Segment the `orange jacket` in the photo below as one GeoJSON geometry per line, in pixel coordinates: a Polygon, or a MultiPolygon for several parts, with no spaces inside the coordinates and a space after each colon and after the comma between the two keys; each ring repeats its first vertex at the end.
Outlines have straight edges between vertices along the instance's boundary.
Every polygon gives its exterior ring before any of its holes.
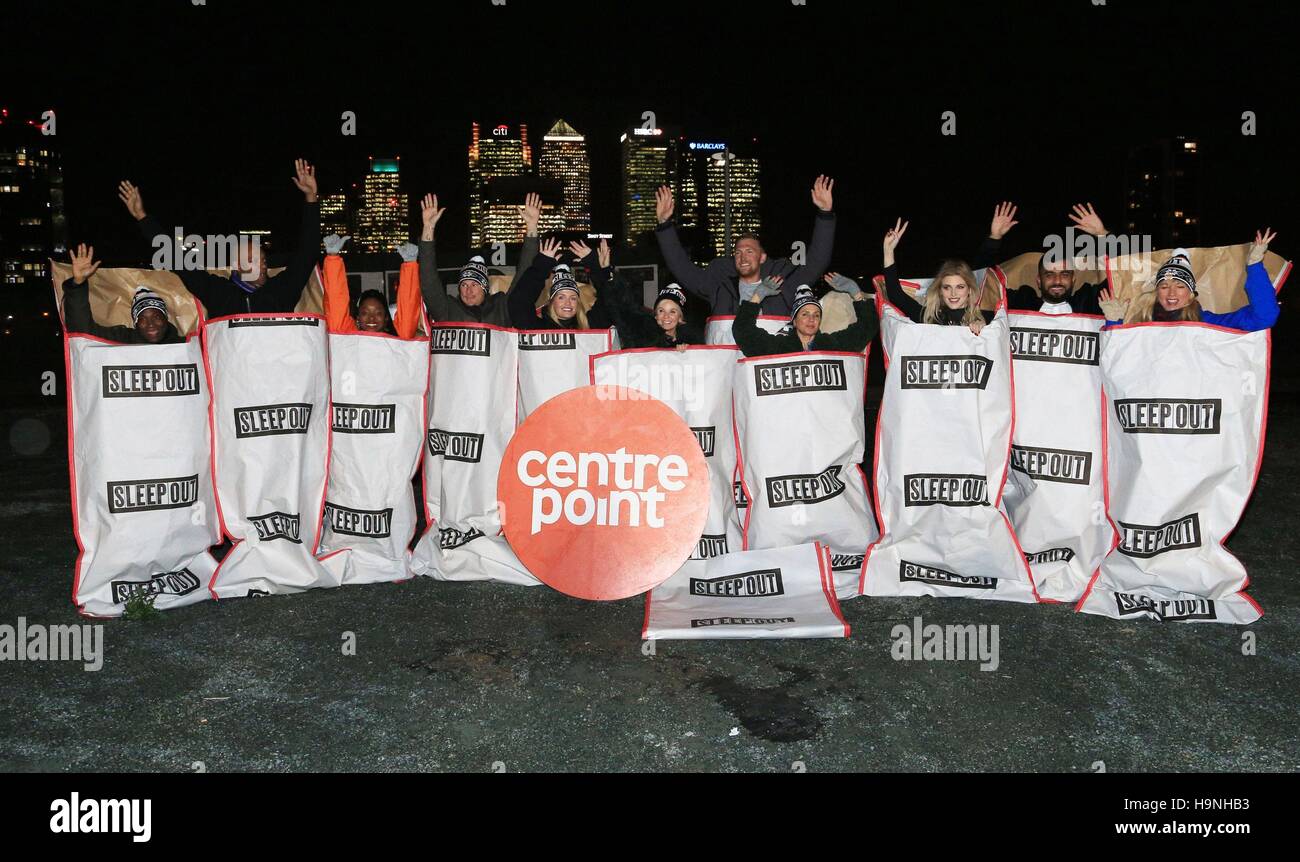
{"type": "MultiPolygon", "coordinates": [[[[344,263],[340,255],[326,255],[323,268],[324,309],[329,332],[345,333],[358,331],[350,309],[351,305],[344,263]]],[[[394,329],[399,338],[410,339],[415,337],[422,312],[423,300],[419,285],[418,262],[403,262],[400,268],[396,313],[393,319],[394,329]]]]}

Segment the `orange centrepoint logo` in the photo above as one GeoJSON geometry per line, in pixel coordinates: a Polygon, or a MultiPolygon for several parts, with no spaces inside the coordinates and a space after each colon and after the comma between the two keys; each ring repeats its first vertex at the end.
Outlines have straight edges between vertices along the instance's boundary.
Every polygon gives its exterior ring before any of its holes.
{"type": "Polygon", "coordinates": [[[505,535],[519,559],[540,580],[558,590],[580,598],[605,600],[623,598],[648,591],[670,577],[688,558],[703,529],[709,506],[709,474],[698,440],[682,419],[662,402],[618,386],[590,386],[557,395],[528,416],[507,447],[497,481],[505,535]]]}

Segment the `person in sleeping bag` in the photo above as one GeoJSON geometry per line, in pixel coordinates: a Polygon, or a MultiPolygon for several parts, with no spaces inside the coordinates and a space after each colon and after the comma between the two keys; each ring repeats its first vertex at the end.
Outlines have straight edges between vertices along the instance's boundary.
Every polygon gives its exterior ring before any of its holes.
{"type": "Polygon", "coordinates": [[[94,320],[90,305],[88,281],[102,262],[93,260],[94,248],[83,243],[70,253],[73,275],[63,282],[63,307],[64,325],[67,331],[86,334],[123,344],[166,344],[181,343],[183,339],[170,319],[164,299],[147,287],[140,286],[134,294],[131,310],[133,325],[104,326],[94,320]]]}
{"type": "Polygon", "coordinates": [[[602,239],[595,253],[581,241],[570,243],[570,248],[579,261],[589,269],[598,296],[602,299],[617,330],[622,348],[670,348],[685,349],[688,345],[705,343],[702,333],[685,321],[686,294],[675,282],[660,290],[656,299],[653,312],[643,307],[622,275],[613,270],[609,243],[602,239]]]}
{"type": "Polygon", "coordinates": [[[909,224],[900,218],[893,229],[888,230],[883,241],[884,274],[887,300],[916,323],[968,326],[976,336],[981,332],[984,325],[993,319],[993,312],[981,310],[979,306],[980,290],[970,266],[963,261],[954,259],[944,261],[921,301],[914,300],[903,289],[896,265],[894,251],[909,224]]]}
{"type": "Polygon", "coordinates": [[[1227,313],[1215,313],[1203,309],[1198,301],[1196,281],[1190,265],[1190,256],[1184,248],[1176,249],[1172,256],[1157,272],[1154,290],[1145,291],[1131,301],[1114,298],[1110,290],[1103,291],[1101,306],[1109,324],[1152,322],[1201,322],[1246,331],[1254,331],[1271,328],[1275,324],[1280,312],[1275,290],[1262,261],[1269,244],[1277,235],[1267,228],[1257,232],[1248,254],[1245,289],[1249,301],[1246,306],[1227,313]]]}
{"type": "Polygon", "coordinates": [[[349,236],[329,235],[323,241],[326,251],[322,272],[324,295],[323,303],[328,330],[333,333],[368,332],[389,334],[405,339],[414,338],[417,332],[422,302],[417,260],[418,246],[408,242],[396,248],[404,263],[400,266],[396,317],[390,316],[387,300],[381,292],[372,289],[360,293],[354,310],[351,304],[345,266],[340,253],[349,236]]]}
{"type": "Polygon", "coordinates": [[[576,329],[580,330],[608,328],[613,325],[599,294],[590,309],[583,310],[578,285],[569,266],[558,261],[562,249],[559,239],[551,238],[541,242],[537,256],[508,295],[511,325],[519,329],[576,329]],[[539,310],[536,305],[548,275],[552,275],[552,282],[547,303],[539,310]]]}
{"type": "Polygon", "coordinates": [[[824,278],[833,289],[851,295],[856,318],[849,326],[836,332],[824,333],[820,331],[822,308],[811,288],[804,284],[796,288],[791,324],[777,333],[769,333],[757,326],[757,318],[764,299],[781,292],[780,277],[767,277],[751,288],[737,312],[733,328],[734,340],[746,356],[764,356],[815,350],[862,352],[878,331],[878,321],[873,304],[853,280],[836,273],[827,273],[824,278]]]}

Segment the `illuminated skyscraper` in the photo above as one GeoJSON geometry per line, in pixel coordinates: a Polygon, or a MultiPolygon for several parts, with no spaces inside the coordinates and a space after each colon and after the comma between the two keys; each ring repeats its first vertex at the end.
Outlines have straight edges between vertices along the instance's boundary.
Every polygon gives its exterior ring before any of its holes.
{"type": "Polygon", "coordinates": [[[351,245],[362,252],[387,252],[409,239],[407,195],[400,190],[399,159],[375,159],[371,157],[369,171],[364,178],[359,206],[356,213],[355,235],[351,245]]]}
{"type": "Polygon", "coordinates": [[[52,254],[66,251],[66,226],[63,204],[63,180],[58,152],[52,144],[54,138],[42,134],[42,122],[37,119],[24,119],[11,115],[7,109],[0,109],[0,283],[7,285],[37,285],[47,288],[50,275],[48,261],[52,254]]]}
{"type": "Polygon", "coordinates": [[[726,234],[727,183],[729,182],[730,226],[730,237],[733,243],[735,237],[746,232],[761,234],[759,160],[755,157],[741,157],[733,155],[729,169],[730,177],[726,176],[728,169],[721,159],[709,158],[706,171],[706,224],[715,256],[729,253],[730,249],[726,234]]]}
{"type": "Polygon", "coordinates": [[[541,177],[560,181],[564,201],[562,230],[586,232],[591,228],[590,204],[591,194],[589,161],[585,138],[561,118],[552,127],[543,138],[538,172],[541,177]]]}
{"type": "Polygon", "coordinates": [[[633,128],[620,137],[622,148],[622,169],[621,196],[623,237],[630,246],[644,241],[649,232],[653,232],[657,225],[655,206],[655,189],[664,183],[674,186],[676,142],[661,129],[633,128]]]}
{"type": "Polygon", "coordinates": [[[484,131],[476,121],[472,126],[468,156],[469,178],[469,219],[471,248],[478,248],[487,243],[499,241],[516,241],[522,234],[522,229],[508,237],[498,236],[495,228],[490,237],[486,229],[488,210],[493,195],[490,187],[497,178],[526,176],[532,169],[532,153],[527,137],[527,125],[523,124],[513,128],[506,124],[500,124],[484,131]]]}
{"type": "Polygon", "coordinates": [[[347,235],[352,232],[352,220],[347,193],[336,193],[322,196],[320,202],[320,213],[322,237],[332,234],[347,235]]]}
{"type": "Polygon", "coordinates": [[[1139,235],[1151,235],[1154,249],[1176,246],[1192,247],[1200,244],[1200,203],[1199,178],[1201,158],[1198,154],[1198,142],[1183,136],[1155,141],[1132,148],[1128,151],[1125,167],[1125,223],[1129,233],[1139,235]]]}

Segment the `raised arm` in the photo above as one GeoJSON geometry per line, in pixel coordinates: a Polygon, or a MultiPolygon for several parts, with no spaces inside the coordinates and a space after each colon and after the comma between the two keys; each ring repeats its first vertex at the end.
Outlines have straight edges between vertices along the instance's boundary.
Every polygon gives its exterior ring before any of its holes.
{"type": "Polygon", "coordinates": [[[1277,235],[1267,227],[1263,232],[1257,232],[1249,253],[1245,289],[1248,300],[1248,305],[1218,317],[1218,324],[1246,331],[1255,331],[1271,328],[1277,321],[1280,311],[1276,293],[1262,260],[1269,244],[1277,235]]]}
{"type": "Polygon", "coordinates": [[[324,238],[324,245],[326,252],[322,267],[323,291],[323,302],[328,331],[340,333],[352,332],[356,330],[355,320],[351,313],[345,265],[340,255],[343,245],[351,236],[330,235],[324,238]]]}
{"type": "MultiPolygon", "coordinates": [[[[118,196],[137,225],[137,229],[149,249],[148,258],[151,266],[160,239],[176,248],[172,231],[165,230],[162,224],[154,217],[146,214],[140,190],[127,179],[119,183],[118,196]]],[[[221,306],[221,295],[233,288],[228,280],[201,270],[190,270],[178,265],[179,261],[174,261],[171,269],[178,277],[184,286],[205,308],[208,313],[221,306]]]]}
{"type": "Polygon", "coordinates": [[[515,288],[511,290],[507,296],[507,306],[512,326],[523,329],[534,329],[537,324],[536,303],[547,277],[556,264],[560,248],[559,240],[552,238],[540,243],[538,256],[520,278],[515,288]]]}
{"type": "Polygon", "coordinates": [[[436,321],[445,321],[449,318],[451,300],[437,271],[435,244],[435,226],[446,210],[438,206],[437,195],[426,194],[421,202],[422,228],[418,250],[419,284],[429,316],[436,321]]]}
{"type": "Polygon", "coordinates": [[[707,301],[711,307],[716,304],[719,282],[708,275],[705,270],[694,265],[681,243],[672,219],[675,204],[671,190],[666,184],[656,190],[656,213],[659,223],[655,233],[656,240],[670,272],[682,287],[707,301]]]}
{"type": "Polygon", "coordinates": [[[296,306],[317,261],[318,239],[320,235],[320,211],[314,167],[301,158],[295,161],[295,176],[292,181],[305,196],[297,243],[290,256],[285,270],[263,288],[270,287],[281,304],[289,311],[296,306]]]}
{"type": "Polygon", "coordinates": [[[422,305],[420,286],[418,256],[418,246],[408,242],[397,247],[403,262],[399,269],[399,280],[397,294],[396,312],[393,319],[394,330],[399,337],[408,340],[415,337],[420,320],[422,305]]]}
{"type": "Polygon", "coordinates": [[[972,269],[979,270],[996,264],[1000,253],[1002,240],[1008,231],[1019,222],[1015,219],[1017,208],[1012,202],[1003,202],[995,207],[988,234],[983,238],[971,260],[972,269]]]}
{"type": "Polygon", "coordinates": [[[93,260],[94,250],[83,243],[70,253],[73,275],[63,282],[63,308],[64,326],[67,331],[87,334],[113,341],[127,341],[134,329],[124,326],[109,327],[97,324],[90,309],[88,279],[98,268],[101,262],[93,260]]]}
{"type": "Polygon", "coordinates": [[[849,296],[852,302],[856,318],[844,329],[830,334],[835,345],[851,348],[855,352],[862,351],[875,335],[879,327],[878,317],[875,308],[856,282],[838,273],[826,273],[824,279],[833,289],[849,296]]]}
{"type": "Polygon", "coordinates": [[[896,266],[894,252],[909,223],[898,218],[895,227],[886,232],[883,242],[883,251],[884,273],[887,300],[916,323],[923,319],[923,306],[903,290],[896,266]]]}
{"type": "Polygon", "coordinates": [[[813,285],[828,270],[833,252],[836,223],[836,217],[833,211],[833,179],[820,174],[815,180],[810,194],[816,211],[811,239],[804,264],[792,269],[784,278],[783,292],[789,305],[793,307],[797,286],[803,284],[813,285]]]}
{"type": "Polygon", "coordinates": [[[538,226],[542,203],[540,196],[535,193],[529,193],[526,197],[525,204],[518,209],[525,226],[525,233],[522,243],[519,260],[516,266],[516,270],[509,289],[513,290],[518,283],[522,273],[530,267],[538,254],[538,226]]]}

